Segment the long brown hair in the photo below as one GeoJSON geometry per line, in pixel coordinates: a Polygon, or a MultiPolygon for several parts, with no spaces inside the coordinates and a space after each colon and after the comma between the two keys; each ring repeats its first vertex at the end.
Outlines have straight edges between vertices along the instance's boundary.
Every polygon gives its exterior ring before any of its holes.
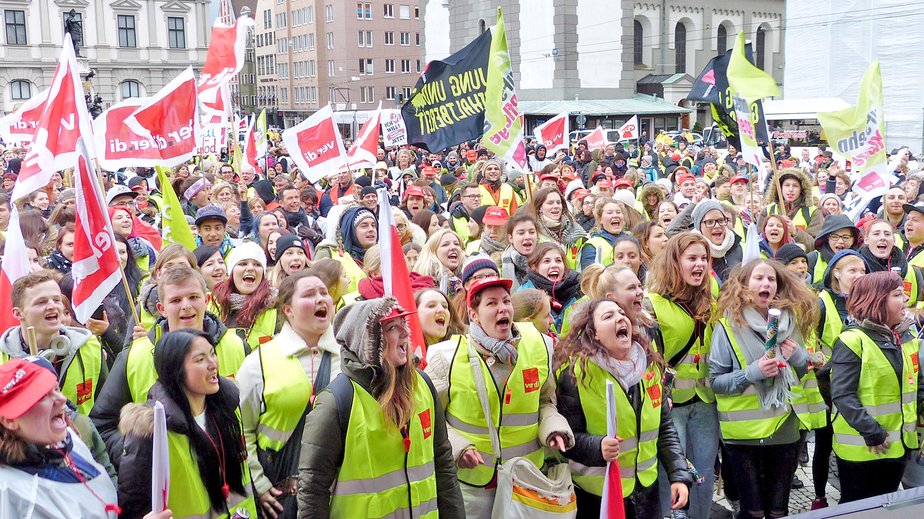
{"type": "Polygon", "coordinates": [[[754,306],[756,302],[755,296],[749,288],[749,281],[753,271],[759,265],[764,264],[773,268],[776,278],[777,290],[775,296],[769,303],[771,307],[791,312],[803,338],[809,338],[815,329],[819,315],[819,308],[816,297],[808,288],[804,281],[778,261],[772,260],[754,259],[734,269],[722,288],[718,300],[714,320],[724,316],[741,325],[747,324],[742,312],[748,307],[754,306]]]}
{"type": "MultiPolygon", "coordinates": [[[[247,297],[247,301],[237,313],[234,320],[235,327],[247,329],[251,328],[259,316],[265,311],[276,305],[273,289],[268,279],[268,270],[264,268],[263,276],[255,291],[247,297]]],[[[239,293],[234,283],[233,275],[229,275],[227,279],[215,285],[212,291],[212,298],[219,310],[219,317],[226,326],[230,326],[231,308],[231,294],[239,293]]]]}
{"type": "Polygon", "coordinates": [[[569,221],[573,221],[573,217],[571,214],[564,196],[558,188],[554,187],[547,187],[538,191],[532,199],[532,213],[535,219],[540,222],[542,221],[539,212],[541,207],[549,196],[556,196],[560,199],[562,206],[562,213],[561,222],[569,221]]]}
{"type": "Polygon", "coordinates": [[[656,293],[686,306],[694,319],[705,321],[710,318],[712,307],[712,299],[709,274],[707,273],[701,285],[697,287],[691,286],[684,282],[680,267],[681,258],[684,252],[692,245],[698,244],[704,247],[710,266],[712,259],[709,244],[705,237],[700,234],[692,232],[683,232],[676,235],[669,240],[664,249],[651,263],[648,278],[649,291],[656,293]]]}
{"type": "MultiPolygon", "coordinates": [[[[389,302],[380,309],[383,313],[374,316],[372,326],[372,339],[378,341],[379,349],[379,369],[375,370],[377,374],[373,381],[372,392],[387,418],[399,428],[408,423],[413,412],[414,404],[413,398],[417,382],[414,354],[410,342],[407,349],[407,361],[402,367],[396,367],[385,359],[384,351],[386,347],[383,327],[380,319],[390,313],[392,308],[403,311],[394,298],[386,297],[389,302]]],[[[403,325],[408,326],[406,318],[403,325]]]]}
{"type": "MultiPolygon", "coordinates": [[[[556,370],[565,365],[570,364],[569,369],[573,374],[574,366],[578,364],[583,374],[578,382],[582,384],[586,373],[586,365],[588,360],[599,354],[605,356],[609,355],[606,349],[595,337],[594,313],[599,305],[604,302],[613,302],[606,299],[596,299],[581,307],[575,314],[573,318],[571,331],[560,342],[554,353],[554,364],[556,370]]],[[[646,355],[647,363],[656,365],[663,373],[665,366],[664,358],[654,350],[649,339],[641,331],[636,324],[632,322],[632,340],[641,345],[646,355]]]]}
{"type": "Polygon", "coordinates": [[[885,304],[890,292],[903,285],[903,281],[899,275],[893,272],[875,272],[863,276],[856,280],[851,288],[847,303],[848,314],[858,321],[868,320],[880,324],[886,325],[887,309],[885,304]]]}

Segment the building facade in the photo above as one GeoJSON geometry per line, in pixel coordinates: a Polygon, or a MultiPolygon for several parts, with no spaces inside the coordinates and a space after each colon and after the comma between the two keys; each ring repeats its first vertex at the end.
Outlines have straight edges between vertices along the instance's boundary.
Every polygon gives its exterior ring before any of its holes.
{"type": "Polygon", "coordinates": [[[81,29],[78,60],[83,76],[92,71],[92,76],[85,85],[102,98],[102,108],[107,107],[126,98],[152,95],[189,66],[198,72],[204,63],[210,31],[209,0],[117,0],[110,2],[90,2],[86,0],[0,0],[4,24],[3,44],[0,48],[0,111],[7,113],[16,109],[27,99],[50,86],[64,37],[66,20],[70,11],[74,11],[72,18],[81,29]]]}

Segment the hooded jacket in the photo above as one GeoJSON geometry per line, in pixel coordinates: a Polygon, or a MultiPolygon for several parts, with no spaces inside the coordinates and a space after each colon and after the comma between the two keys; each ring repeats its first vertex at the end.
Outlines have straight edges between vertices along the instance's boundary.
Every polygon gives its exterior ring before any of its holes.
{"type": "MultiPolygon", "coordinates": [[[[786,211],[786,216],[791,219],[795,217],[798,212],[803,211],[806,218],[807,225],[805,229],[797,229],[792,238],[808,250],[812,250],[814,243],[814,237],[818,234],[822,227],[824,219],[820,209],[816,209],[813,213],[809,214],[816,204],[812,194],[812,184],[808,176],[800,170],[794,169],[788,169],[781,172],[781,181],[787,177],[794,177],[799,180],[801,189],[800,195],[786,211]]],[[[778,206],[779,201],[778,190],[778,182],[771,180],[767,190],[765,199],[767,206],[778,206]]],[[[758,228],[763,228],[763,223],[767,216],[767,211],[762,212],[758,221],[758,228]]]]}
{"type": "MultiPolygon", "coordinates": [[[[325,518],[330,516],[331,489],[337,478],[340,466],[352,460],[344,460],[345,440],[349,423],[350,402],[333,392],[331,388],[347,380],[355,382],[374,395],[382,374],[381,361],[384,351],[384,339],[381,335],[380,319],[387,315],[395,308],[400,308],[393,297],[357,302],[343,308],[335,318],[334,326],[337,340],[341,347],[341,375],[323,392],[317,397],[314,408],[306,420],[299,463],[298,508],[301,517],[325,518]]],[[[435,478],[437,486],[438,510],[441,518],[465,518],[465,511],[448,436],[444,411],[428,377],[420,372],[433,393],[435,415],[433,421],[435,478]]]]}
{"type": "MultiPolygon", "coordinates": [[[[116,358],[108,377],[105,385],[101,384],[101,388],[89,417],[96,426],[108,449],[110,457],[114,465],[119,466],[123,449],[123,438],[119,431],[120,414],[122,407],[133,401],[127,378],[126,364],[130,348],[123,348],[116,358]]],[[[214,344],[219,344],[228,330],[226,326],[213,314],[206,312],[203,323],[203,331],[211,336],[214,344]]],[[[160,317],[147,335],[152,344],[156,344],[158,338],[168,331],[166,318],[160,317]]]]}
{"type": "Polygon", "coordinates": [[[830,216],[824,220],[823,225],[814,242],[815,249],[807,254],[807,259],[809,266],[809,274],[813,273],[820,254],[820,256],[824,262],[829,263],[835,254],[828,244],[828,237],[839,230],[846,229],[850,230],[854,238],[854,242],[850,249],[855,250],[859,248],[859,231],[849,217],[843,214],[830,216]]]}

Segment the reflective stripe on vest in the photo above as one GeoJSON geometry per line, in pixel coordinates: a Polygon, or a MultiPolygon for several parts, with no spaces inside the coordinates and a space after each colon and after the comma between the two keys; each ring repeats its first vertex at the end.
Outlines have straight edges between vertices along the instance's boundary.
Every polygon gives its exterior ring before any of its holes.
{"type": "Polygon", "coordinates": [[[501,183],[497,199],[484,184],[479,184],[479,188],[481,193],[481,205],[486,206],[497,206],[501,207],[507,211],[508,215],[513,215],[516,199],[516,195],[513,189],[509,184],[501,183]]]}
{"type": "Polygon", "coordinates": [[[824,305],[825,322],[820,340],[821,351],[825,354],[826,360],[829,360],[836,340],[840,335],[844,327],[843,322],[837,310],[834,298],[828,290],[823,290],[819,293],[819,297],[824,305]]]}
{"type": "Polygon", "coordinates": [[[822,257],[820,252],[817,252],[816,260],[814,268],[812,274],[812,283],[819,286],[823,283],[825,271],[827,270],[828,264],[822,257]]]}
{"type": "Polygon", "coordinates": [[[98,388],[102,362],[102,347],[97,337],[91,336],[84,344],[79,347],[74,357],[64,369],[63,373],[59,375],[61,391],[69,400],[77,405],[77,410],[80,414],[88,416],[95,402],[95,393],[98,388]]]}
{"type": "MultiPolygon", "coordinates": [[[[652,364],[648,367],[638,386],[641,397],[641,416],[639,417],[622,387],[609,372],[605,371],[589,359],[586,364],[586,373],[576,364],[572,365],[588,434],[606,436],[607,432],[606,407],[606,380],[612,380],[615,386],[617,435],[624,440],[620,442],[618,460],[624,497],[630,496],[636,488],[636,480],[644,487],[649,487],[656,481],[658,472],[657,455],[663,396],[660,372],[652,364]]],[[[602,497],[605,467],[588,467],[570,461],[573,483],[585,491],[602,497]]]]}
{"type": "Polygon", "coordinates": [[[353,394],[349,425],[345,435],[343,461],[332,489],[330,517],[401,518],[438,517],[433,438],[435,406],[429,386],[420,375],[416,374],[413,411],[407,431],[408,449],[400,430],[386,418],[378,401],[356,382],[352,380],[353,394]]]}
{"type": "MultiPolygon", "coordinates": [[[[153,354],[154,346],[149,337],[145,336],[134,341],[129,348],[126,360],[126,381],[134,403],[144,403],[147,399],[148,390],[157,381],[157,376],[153,361],[153,354]]],[[[233,333],[226,331],[221,340],[215,349],[218,360],[218,370],[219,376],[227,378],[234,378],[245,357],[243,342],[233,333]]],[[[159,339],[161,328],[155,328],[155,338],[159,339]]]]}
{"type": "Polygon", "coordinates": [[[840,341],[861,359],[860,375],[856,395],[868,415],[877,421],[887,433],[890,444],[885,454],[878,456],[868,451],[864,438],[851,426],[841,414],[836,415],[833,421],[834,441],[833,447],[836,454],[846,461],[870,461],[885,458],[901,458],[909,450],[918,448],[918,439],[915,433],[917,418],[918,339],[914,339],[902,344],[901,349],[903,361],[901,378],[897,377],[891,364],[877,343],[859,329],[849,329],[840,336],[840,341]]]}
{"type": "MultiPolygon", "coordinates": [[[[167,439],[170,464],[170,485],[167,503],[175,518],[206,518],[210,519],[229,518],[228,514],[213,511],[208,494],[199,471],[199,465],[187,436],[168,430],[167,439]]],[[[252,495],[240,495],[232,491],[226,501],[228,510],[233,514],[241,508],[249,512],[252,519],[257,517],[256,505],[252,495]]],[[[242,482],[246,493],[250,494],[250,472],[247,462],[242,461],[242,482]]]]}
{"type": "MultiPolygon", "coordinates": [[[[758,440],[770,437],[779,429],[793,410],[790,406],[766,408],[762,406],[755,384],[749,384],[741,394],[715,394],[721,435],[723,440],[758,440]]],[[[746,368],[749,364],[737,342],[727,318],[723,317],[718,321],[724,329],[739,365],[746,368]]],[[[790,367],[795,378],[795,370],[790,367]]]]}
{"type": "Polygon", "coordinates": [[[471,443],[484,459],[485,463],[471,469],[458,469],[459,480],[473,486],[483,487],[491,482],[494,477],[497,464],[505,462],[514,457],[525,457],[538,467],[542,467],[544,459],[542,447],[539,441],[539,411],[541,390],[549,375],[549,355],[544,341],[535,327],[528,323],[514,323],[521,336],[517,348],[518,356],[516,364],[510,372],[506,387],[498,389],[490,370],[482,358],[478,358],[487,390],[487,395],[494,425],[500,441],[501,459],[496,459],[493,453],[487,422],[479,397],[469,358],[468,337],[460,337],[451,363],[446,414],[448,424],[454,428],[471,443]]]}
{"type": "Polygon", "coordinates": [[[614,246],[605,238],[599,235],[593,235],[584,242],[584,247],[593,247],[595,251],[595,258],[594,262],[605,267],[614,264],[614,246]]]}
{"type": "MultiPolygon", "coordinates": [[[[710,403],[716,401],[712,390],[709,386],[708,367],[708,355],[711,344],[713,325],[708,323],[705,328],[702,339],[697,339],[687,353],[675,366],[676,373],[671,394],[672,402],[680,404],[691,400],[696,394],[703,402],[710,403]]],[[[679,353],[689,341],[694,333],[695,323],[691,316],[679,306],[656,293],[650,292],[648,297],[654,311],[656,319],[660,326],[663,344],[658,345],[665,360],[669,360],[679,353]]]]}
{"type": "Polygon", "coordinates": [[[257,443],[262,450],[280,451],[288,442],[292,433],[305,412],[312,394],[312,384],[298,357],[284,355],[280,350],[280,344],[274,339],[260,346],[257,350],[261,363],[264,384],[262,399],[264,411],[260,414],[257,426],[257,443]]]}

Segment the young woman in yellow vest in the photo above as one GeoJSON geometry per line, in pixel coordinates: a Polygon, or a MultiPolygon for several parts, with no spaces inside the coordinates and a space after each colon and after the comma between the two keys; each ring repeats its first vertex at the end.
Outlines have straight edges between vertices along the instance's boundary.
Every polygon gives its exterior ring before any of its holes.
{"type": "Polygon", "coordinates": [[[533,217],[526,211],[522,211],[509,218],[507,225],[508,245],[501,255],[501,277],[512,280],[514,289],[526,282],[528,269],[527,259],[538,242],[538,225],[533,217]]]}
{"type": "Polygon", "coordinates": [[[867,264],[870,272],[889,271],[896,269],[900,276],[904,278],[908,270],[908,263],[902,250],[897,245],[896,239],[898,235],[892,224],[885,220],[878,219],[867,223],[863,230],[863,245],[860,249],[860,253],[867,264]]]}
{"type": "Polygon", "coordinates": [[[820,285],[826,269],[833,256],[843,250],[851,249],[855,250],[859,248],[859,231],[850,218],[845,215],[834,215],[825,219],[823,227],[815,241],[815,250],[807,253],[811,282],[816,285],[820,285]]]}
{"type": "MultiPolygon", "coordinates": [[[[160,273],[166,269],[176,265],[186,265],[194,269],[198,267],[196,256],[183,245],[174,242],[163,249],[155,262],[150,274],[142,283],[138,300],[138,309],[140,313],[141,325],[145,330],[150,330],[160,314],[157,308],[158,299],[157,294],[157,280],[160,273]]],[[[223,260],[221,261],[222,271],[226,273],[223,260]]]]}
{"type": "Polygon", "coordinates": [[[825,406],[810,410],[806,402],[794,399],[793,393],[808,368],[808,354],[804,346],[805,337],[811,337],[818,310],[812,293],[802,281],[777,261],[751,260],[736,270],[723,287],[717,305],[716,315],[721,316],[713,332],[709,360],[709,376],[716,400],[725,456],[722,461],[730,468],[740,500],[740,517],[783,517],[788,515],[790,490],[804,436],[802,426],[812,412],[824,413],[825,406]],[[768,353],[766,346],[768,314],[771,307],[781,311],[777,335],[778,347],[768,353]]]}
{"type": "Polygon", "coordinates": [[[119,502],[123,509],[122,517],[137,518],[150,508],[154,456],[152,447],[154,402],[159,402],[164,406],[167,418],[167,446],[169,455],[170,485],[167,503],[176,519],[198,517],[230,518],[248,513],[255,518],[257,510],[251,488],[251,482],[238,408],[238,390],[234,382],[218,376],[218,359],[209,335],[197,330],[186,329],[167,333],[158,342],[154,350],[154,366],[159,379],[150,390],[147,403],[131,405],[123,409],[119,426],[125,440],[119,475],[119,502]]]}
{"type": "Polygon", "coordinates": [[[606,267],[595,263],[582,272],[581,287],[584,296],[566,311],[560,336],[565,337],[571,328],[571,323],[574,312],[592,300],[607,299],[617,303],[631,320],[637,332],[645,335],[650,341],[654,334],[656,325],[651,316],[643,307],[644,297],[644,286],[632,269],[624,265],[613,265],[606,267]]]}
{"type": "Polygon", "coordinates": [[[618,462],[627,517],[662,517],[658,480],[659,466],[663,466],[670,486],[671,510],[685,509],[692,480],[676,430],[671,419],[671,410],[662,383],[664,371],[663,358],[653,350],[648,340],[635,332],[631,321],[616,303],[604,299],[592,301],[575,315],[572,333],[565,337],[555,355],[558,376],[557,397],[558,410],[568,421],[575,435],[575,446],[565,452],[576,487],[578,518],[599,518],[606,463],[618,462]],[[607,380],[615,385],[617,434],[615,438],[607,436],[607,380]]]}
{"type": "Polygon", "coordinates": [[[583,296],[580,285],[581,277],[579,273],[567,267],[564,251],[554,242],[543,242],[538,244],[528,258],[528,263],[527,281],[519,286],[516,291],[524,289],[537,288],[550,295],[555,332],[560,329],[565,312],[579,299],[583,296]]]}
{"type": "Polygon", "coordinates": [[[566,263],[570,269],[576,269],[578,262],[579,252],[587,235],[582,227],[574,221],[563,196],[556,186],[539,190],[532,199],[532,210],[537,220],[540,241],[551,241],[560,245],[565,251],[566,263]]]}
{"type": "Polygon", "coordinates": [[[414,369],[406,312],[390,297],[359,302],[342,309],[335,318],[336,338],[342,349],[342,372],[318,398],[314,410],[308,416],[302,440],[298,500],[299,516],[317,518],[388,517],[461,518],[466,516],[455,472],[443,409],[428,377],[414,369]]]}
{"type": "Polygon", "coordinates": [[[193,253],[196,259],[196,263],[199,270],[206,282],[209,293],[214,287],[214,286],[228,278],[227,268],[219,250],[213,247],[205,245],[201,245],[194,250],[193,253]]]}
{"type": "Polygon", "coordinates": [[[514,323],[509,279],[488,278],[475,282],[468,291],[469,331],[467,336],[453,338],[428,348],[426,373],[432,377],[446,408],[449,436],[465,503],[466,517],[484,519],[490,518],[495,498],[497,467],[515,457],[524,457],[539,468],[544,464],[544,446],[560,451],[573,446],[573,436],[567,422],[555,409],[554,376],[551,370],[552,345],[531,323],[514,323]],[[497,439],[499,453],[494,450],[492,437],[497,439]]]}
{"type": "Polygon", "coordinates": [[[613,248],[616,237],[629,227],[626,205],[621,202],[609,197],[601,197],[596,200],[594,211],[596,224],[581,250],[580,263],[582,269],[594,263],[598,263],[607,266],[613,264],[613,248]]]}
{"type": "Polygon", "coordinates": [[[264,515],[271,517],[293,518],[297,516],[296,494],[298,478],[298,464],[305,418],[312,409],[316,397],[340,372],[340,347],[336,342],[331,324],[335,313],[332,300],[323,281],[310,271],[302,271],[285,279],[279,288],[277,309],[284,320],[283,328],[272,340],[263,344],[245,359],[237,375],[240,391],[240,405],[244,438],[248,452],[248,461],[259,505],[264,515]]]}
{"type": "Polygon", "coordinates": [[[710,248],[711,268],[715,278],[720,283],[728,277],[732,268],[741,263],[743,252],[743,240],[729,226],[730,219],[728,214],[734,210],[713,199],[704,199],[693,205],[687,206],[665,231],[670,237],[678,232],[687,230],[692,224],[692,230],[706,238],[710,248]]]}
{"type": "Polygon", "coordinates": [[[659,225],[656,221],[646,221],[635,226],[632,231],[634,236],[638,239],[641,246],[641,258],[643,267],[647,277],[647,273],[654,257],[664,249],[668,239],[663,227],[659,225]]]}
{"type": "Polygon", "coordinates": [[[256,349],[259,345],[277,332],[277,313],[275,307],[274,290],[266,277],[266,258],[259,246],[252,242],[242,242],[231,251],[226,261],[229,278],[213,288],[211,295],[210,310],[219,317],[226,326],[243,339],[249,347],[248,352],[256,349]]]}
{"type": "Polygon", "coordinates": [[[698,233],[683,232],[669,239],[664,251],[654,260],[648,281],[647,308],[659,326],[661,337],[655,336],[655,344],[670,369],[676,371],[670,394],[673,416],[685,455],[704,478],[703,484],[692,488],[690,502],[690,516],[694,518],[707,517],[711,508],[714,477],[714,465],[719,445],[719,426],[714,396],[708,385],[708,359],[712,330],[710,319],[714,307],[710,286],[711,255],[708,240],[698,233]]]}
{"type": "Polygon", "coordinates": [[[456,293],[462,287],[458,277],[465,257],[461,241],[456,233],[449,229],[440,229],[429,237],[418,258],[413,270],[423,275],[432,277],[435,285],[448,294],[456,293]]]}
{"type": "Polygon", "coordinates": [[[275,264],[272,268],[269,274],[269,279],[273,287],[278,288],[284,279],[293,275],[298,272],[308,268],[309,261],[304,241],[299,237],[295,235],[286,235],[277,240],[275,252],[275,264]]]}
{"type": "Polygon", "coordinates": [[[807,175],[800,169],[789,168],[780,172],[779,181],[771,180],[765,198],[767,207],[758,221],[758,227],[762,222],[763,218],[770,214],[782,214],[791,220],[790,233],[794,240],[808,250],[813,247],[815,238],[821,229],[824,219],[820,211],[815,205],[815,201],[812,195],[811,182],[807,175]],[[780,186],[785,207],[780,211],[778,191],[780,186]]]}
{"type": "Polygon", "coordinates": [[[901,277],[891,272],[877,272],[862,277],[853,284],[847,304],[849,313],[855,320],[856,326],[847,328],[836,340],[831,360],[831,398],[838,412],[833,421],[834,449],[837,459],[841,489],[841,503],[847,502],[896,491],[910,455],[917,452],[919,445],[916,429],[924,396],[921,373],[918,359],[919,341],[913,332],[911,320],[905,316],[907,300],[901,277]]]}

